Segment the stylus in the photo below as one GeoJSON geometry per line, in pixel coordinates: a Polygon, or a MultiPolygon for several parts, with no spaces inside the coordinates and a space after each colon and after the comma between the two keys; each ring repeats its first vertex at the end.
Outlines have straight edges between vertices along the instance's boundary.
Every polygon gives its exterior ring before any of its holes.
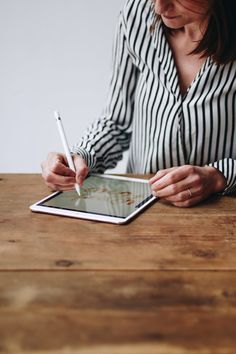
{"type": "MultiPolygon", "coordinates": [[[[56,120],[58,128],[58,129],[61,139],[66,157],[68,162],[69,168],[73,170],[75,173],[75,166],[69,149],[68,142],[66,137],[65,132],[60,115],[56,110],[54,113],[56,120]]],[[[76,182],[75,187],[75,188],[79,196],[80,196],[80,188],[78,184],[76,182]]]]}

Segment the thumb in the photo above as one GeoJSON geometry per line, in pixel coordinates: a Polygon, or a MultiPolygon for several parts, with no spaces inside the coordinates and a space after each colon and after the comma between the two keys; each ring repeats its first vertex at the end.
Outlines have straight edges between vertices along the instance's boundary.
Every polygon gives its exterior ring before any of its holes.
{"type": "Polygon", "coordinates": [[[81,187],[84,181],[84,180],[88,174],[89,173],[89,169],[87,165],[85,160],[80,156],[76,155],[74,155],[73,158],[75,166],[76,172],[76,181],[81,187]]]}

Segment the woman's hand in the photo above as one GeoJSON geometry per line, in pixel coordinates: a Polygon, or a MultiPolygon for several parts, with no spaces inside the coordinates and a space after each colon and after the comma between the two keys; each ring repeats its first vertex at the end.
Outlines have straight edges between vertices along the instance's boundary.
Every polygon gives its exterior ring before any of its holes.
{"type": "Polygon", "coordinates": [[[159,171],[149,182],[153,191],[153,195],[174,205],[180,207],[189,207],[197,204],[206,199],[213,194],[224,190],[227,184],[225,177],[220,171],[212,167],[207,166],[203,167],[188,165],[175,167],[159,171]]]}
{"type": "Polygon", "coordinates": [[[75,183],[77,183],[81,186],[89,171],[89,169],[84,159],[77,155],[73,155],[73,159],[75,166],[76,172],[75,172],[69,168],[67,162],[65,154],[51,152],[48,156],[46,160],[41,164],[42,170],[42,175],[44,180],[46,184],[51,190],[56,191],[64,191],[69,190],[74,188],[75,183]]]}

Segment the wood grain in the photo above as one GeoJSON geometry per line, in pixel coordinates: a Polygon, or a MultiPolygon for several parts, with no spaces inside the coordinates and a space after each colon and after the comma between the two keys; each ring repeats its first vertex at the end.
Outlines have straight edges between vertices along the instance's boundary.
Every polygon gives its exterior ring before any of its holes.
{"type": "Polygon", "coordinates": [[[163,353],[233,353],[236,346],[236,272],[172,272],[148,271],[126,272],[113,271],[99,272],[75,272],[66,271],[62,272],[7,272],[0,273],[0,337],[5,339],[1,341],[0,352],[7,352],[12,348],[24,353],[38,351],[51,353],[62,352],[68,348],[72,351],[80,350],[85,353],[113,352],[118,353],[136,353],[144,353],[157,351],[163,353]]]}
{"type": "Polygon", "coordinates": [[[32,213],[29,209],[29,205],[49,194],[39,175],[2,175],[0,183],[0,234],[0,269],[14,270],[61,269],[106,270],[136,270],[141,269],[152,270],[193,270],[206,269],[219,270],[236,269],[236,200],[235,196],[216,198],[196,207],[188,209],[182,209],[157,203],[149,208],[141,215],[127,225],[120,226],[49,215],[32,213]],[[12,209],[14,204],[14,213],[12,209]]]}

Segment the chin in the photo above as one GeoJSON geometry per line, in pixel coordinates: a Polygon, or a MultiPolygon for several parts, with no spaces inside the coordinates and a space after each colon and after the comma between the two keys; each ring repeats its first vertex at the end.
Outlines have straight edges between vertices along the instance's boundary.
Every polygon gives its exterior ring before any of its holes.
{"type": "Polygon", "coordinates": [[[179,21],[170,20],[162,18],[162,20],[166,27],[170,28],[171,29],[177,30],[182,28],[183,27],[183,23],[182,25],[179,21]]]}

